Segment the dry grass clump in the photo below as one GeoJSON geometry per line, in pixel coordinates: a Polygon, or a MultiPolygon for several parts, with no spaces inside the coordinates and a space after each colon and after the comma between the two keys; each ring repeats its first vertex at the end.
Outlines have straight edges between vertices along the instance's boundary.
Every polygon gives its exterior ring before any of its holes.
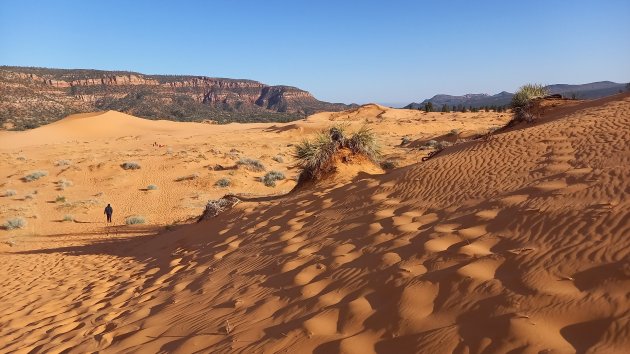
{"type": "Polygon", "coordinates": [[[22,178],[22,180],[26,182],[31,182],[40,179],[40,178],[48,175],[48,173],[49,172],[40,170],[41,171],[34,171],[27,175],[22,178]]]}
{"type": "Polygon", "coordinates": [[[248,158],[242,158],[238,160],[236,164],[254,172],[261,172],[266,170],[266,169],[263,163],[259,160],[248,158]]]}
{"type": "Polygon", "coordinates": [[[74,222],[75,220],[74,216],[69,214],[66,214],[63,219],[64,222],[74,222]]]}
{"type": "Polygon", "coordinates": [[[66,197],[64,196],[58,195],[55,200],[56,203],[65,203],[66,201],[66,197]]]}
{"type": "Polygon", "coordinates": [[[221,178],[215,182],[215,186],[223,188],[230,186],[231,183],[229,179],[225,178],[221,178]]]}
{"type": "Polygon", "coordinates": [[[378,162],[380,155],[380,149],[376,140],[376,137],[372,130],[365,126],[362,127],[348,138],[345,134],[343,126],[334,126],[317,134],[315,138],[311,140],[305,140],[296,146],[294,155],[301,170],[299,181],[316,180],[320,178],[324,175],[334,171],[334,158],[336,153],[341,149],[348,149],[355,155],[360,155],[365,157],[374,162],[378,162]]]}
{"type": "Polygon", "coordinates": [[[124,163],[120,165],[124,170],[136,170],[141,168],[140,164],[136,162],[132,161],[128,162],[124,162],[124,163]]]}
{"type": "Polygon", "coordinates": [[[232,195],[226,195],[219,199],[213,200],[209,200],[202,215],[199,219],[198,222],[205,220],[209,218],[215,217],[224,211],[230,209],[240,202],[240,199],[232,195]]]}
{"type": "Polygon", "coordinates": [[[72,163],[71,162],[70,160],[62,159],[63,160],[58,160],[54,162],[54,165],[58,167],[64,166],[68,166],[72,163]]]}
{"type": "Polygon", "coordinates": [[[145,224],[145,219],[143,216],[135,215],[133,216],[131,216],[127,217],[125,221],[126,225],[145,224]]]}
{"type": "Polygon", "coordinates": [[[545,97],[549,94],[549,90],[541,84],[526,84],[519,88],[512,98],[511,105],[514,111],[514,117],[513,121],[518,122],[532,122],[538,117],[532,111],[532,101],[536,99],[545,97]]]}
{"type": "Polygon", "coordinates": [[[267,173],[261,179],[265,186],[270,187],[275,187],[276,185],[276,181],[285,179],[285,174],[279,171],[271,171],[267,173]]]}
{"type": "Polygon", "coordinates": [[[72,181],[70,181],[64,178],[63,178],[56,182],[55,183],[57,187],[57,190],[64,190],[68,187],[69,187],[73,185],[72,181]]]}
{"type": "Polygon", "coordinates": [[[7,230],[20,229],[25,227],[26,226],[26,222],[23,218],[17,217],[16,218],[12,218],[7,220],[1,225],[3,229],[7,230]]]}
{"type": "Polygon", "coordinates": [[[275,155],[277,156],[272,157],[272,161],[273,160],[279,163],[283,163],[284,161],[283,157],[280,155],[275,155]]]}
{"type": "Polygon", "coordinates": [[[158,188],[159,187],[153,184],[151,184],[147,186],[146,189],[149,190],[157,190],[158,188]]]}
{"type": "Polygon", "coordinates": [[[5,197],[15,196],[18,193],[15,190],[9,189],[5,191],[4,191],[0,196],[5,197]]]}

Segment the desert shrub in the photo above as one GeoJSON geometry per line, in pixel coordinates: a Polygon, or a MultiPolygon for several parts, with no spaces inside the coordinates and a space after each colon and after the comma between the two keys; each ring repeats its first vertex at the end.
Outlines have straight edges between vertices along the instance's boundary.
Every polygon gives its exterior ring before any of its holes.
{"type": "Polygon", "coordinates": [[[277,155],[272,158],[272,160],[273,160],[279,163],[283,163],[284,161],[283,157],[279,155],[277,155]]]}
{"type": "Polygon", "coordinates": [[[454,136],[459,136],[460,132],[461,132],[460,129],[452,129],[449,133],[449,135],[454,136]]]}
{"type": "Polygon", "coordinates": [[[151,185],[148,185],[146,189],[149,190],[157,190],[158,188],[159,187],[153,184],[149,184],[151,185]]]}
{"type": "Polygon", "coordinates": [[[523,107],[527,106],[532,100],[536,98],[540,98],[546,96],[549,92],[547,88],[542,85],[538,84],[526,84],[519,88],[512,98],[511,104],[512,108],[516,108],[523,107]]]}
{"type": "Polygon", "coordinates": [[[179,177],[174,180],[178,182],[184,181],[187,181],[196,179],[200,176],[199,175],[198,173],[194,173],[189,175],[179,177]]]}
{"type": "Polygon", "coordinates": [[[62,160],[58,160],[54,162],[54,165],[59,167],[63,166],[67,166],[71,164],[71,161],[69,160],[64,159],[62,160]]]}
{"type": "Polygon", "coordinates": [[[14,190],[9,189],[4,192],[3,192],[1,196],[3,197],[7,197],[14,196],[18,193],[14,190]]]}
{"type": "Polygon", "coordinates": [[[22,218],[16,217],[18,218],[12,218],[7,220],[2,224],[2,228],[6,230],[20,229],[25,227],[26,225],[26,221],[22,218]]]}
{"type": "Polygon", "coordinates": [[[56,203],[65,203],[66,201],[66,197],[64,196],[58,195],[55,200],[56,203]]]}
{"type": "Polygon", "coordinates": [[[405,136],[401,138],[401,144],[399,145],[403,146],[409,144],[411,142],[411,138],[407,136],[405,136]]]}
{"type": "Polygon", "coordinates": [[[380,165],[382,169],[387,170],[396,168],[397,166],[395,162],[390,160],[386,160],[388,161],[382,161],[380,165]]]}
{"type": "Polygon", "coordinates": [[[133,216],[131,216],[127,217],[125,221],[126,225],[144,224],[145,223],[145,219],[143,216],[135,215],[133,216]]]}
{"type": "Polygon", "coordinates": [[[241,201],[238,198],[232,195],[227,195],[219,199],[213,200],[209,200],[202,215],[197,222],[219,215],[220,213],[233,207],[241,201]]]}
{"type": "Polygon", "coordinates": [[[285,175],[281,172],[279,171],[270,171],[263,176],[262,181],[263,182],[265,186],[271,187],[275,187],[276,185],[276,181],[285,179],[285,175]]]}
{"type": "Polygon", "coordinates": [[[74,184],[70,181],[64,178],[54,183],[57,185],[57,189],[60,190],[65,190],[65,188],[66,188],[73,185],[74,184]]]}
{"type": "Polygon", "coordinates": [[[225,178],[221,178],[215,182],[215,186],[217,186],[223,188],[230,186],[231,183],[229,179],[225,178]]]}
{"type": "Polygon", "coordinates": [[[253,159],[249,158],[242,158],[237,161],[237,165],[239,166],[243,166],[245,168],[255,172],[260,172],[265,171],[265,167],[260,160],[253,159]]]}
{"type": "Polygon", "coordinates": [[[26,182],[31,182],[40,179],[40,178],[48,175],[48,172],[46,171],[34,171],[29,174],[23,177],[22,180],[26,182]]]}
{"type": "Polygon", "coordinates": [[[75,220],[74,216],[69,214],[68,214],[64,216],[63,221],[66,222],[74,222],[75,220]]]}
{"type": "Polygon", "coordinates": [[[363,156],[376,163],[380,157],[380,150],[376,140],[376,136],[370,129],[365,126],[362,127],[349,138],[344,136],[344,126],[336,126],[322,131],[312,140],[304,140],[300,144],[296,145],[294,155],[301,170],[299,181],[317,179],[325,174],[332,172],[334,168],[333,161],[335,153],[340,149],[348,149],[354,154],[363,156]]]}
{"type": "Polygon", "coordinates": [[[141,168],[140,164],[136,162],[132,161],[130,162],[126,162],[120,165],[124,170],[136,170],[141,168]]]}

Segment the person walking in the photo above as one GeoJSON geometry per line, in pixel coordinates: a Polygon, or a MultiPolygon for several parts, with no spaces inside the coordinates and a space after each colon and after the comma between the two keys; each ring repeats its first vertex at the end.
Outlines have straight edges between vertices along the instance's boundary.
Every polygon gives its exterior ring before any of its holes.
{"type": "Polygon", "coordinates": [[[105,213],[107,217],[107,222],[110,223],[112,222],[112,219],[113,209],[110,204],[108,204],[105,209],[104,211],[104,215],[105,213]]]}

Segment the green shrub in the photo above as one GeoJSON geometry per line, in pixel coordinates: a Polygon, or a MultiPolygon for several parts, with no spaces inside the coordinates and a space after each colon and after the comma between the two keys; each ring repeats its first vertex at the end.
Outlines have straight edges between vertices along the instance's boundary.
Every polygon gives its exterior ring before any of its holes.
{"type": "Polygon", "coordinates": [[[146,189],[149,190],[156,190],[159,188],[155,185],[153,184],[149,184],[151,185],[148,185],[146,189]]]}
{"type": "Polygon", "coordinates": [[[22,178],[22,180],[26,182],[31,182],[40,179],[40,178],[48,175],[48,172],[46,171],[34,171],[27,175],[22,178]]]}
{"type": "Polygon", "coordinates": [[[231,183],[229,179],[225,178],[221,178],[215,182],[215,186],[217,186],[223,188],[230,186],[231,183]]]}
{"type": "Polygon", "coordinates": [[[127,218],[126,217],[125,223],[128,225],[140,224],[144,224],[145,222],[145,218],[142,216],[134,215],[136,216],[131,216],[127,218]]]}
{"type": "Polygon", "coordinates": [[[136,170],[141,168],[140,164],[136,162],[130,161],[132,162],[126,162],[120,165],[124,170],[136,170]]]}
{"type": "Polygon", "coordinates": [[[13,218],[6,220],[4,224],[2,224],[2,228],[6,230],[20,229],[25,227],[26,225],[26,221],[22,218],[16,217],[18,218],[13,218]]]}
{"type": "Polygon", "coordinates": [[[1,196],[3,197],[7,197],[14,196],[18,193],[14,190],[9,189],[4,192],[3,192],[1,196]]]}
{"type": "Polygon", "coordinates": [[[519,88],[512,98],[511,105],[512,108],[521,108],[527,106],[533,99],[540,98],[546,96],[549,92],[547,88],[542,85],[538,84],[526,84],[519,88]]]}
{"type": "Polygon", "coordinates": [[[362,155],[376,163],[380,157],[380,149],[376,141],[376,136],[370,129],[365,126],[362,127],[349,138],[344,137],[344,126],[335,126],[317,134],[313,140],[305,140],[296,146],[294,154],[298,165],[301,169],[299,180],[307,180],[318,179],[324,174],[332,172],[334,168],[333,163],[334,156],[337,151],[342,148],[349,149],[353,154],[362,155]]]}
{"type": "Polygon", "coordinates": [[[242,158],[237,161],[237,165],[245,167],[245,168],[255,172],[261,172],[266,170],[265,166],[264,166],[260,160],[253,159],[249,158],[242,158]]]}
{"type": "Polygon", "coordinates": [[[266,186],[271,187],[275,187],[276,185],[276,181],[285,179],[285,175],[282,172],[278,171],[270,171],[263,176],[262,181],[265,185],[266,186]]]}

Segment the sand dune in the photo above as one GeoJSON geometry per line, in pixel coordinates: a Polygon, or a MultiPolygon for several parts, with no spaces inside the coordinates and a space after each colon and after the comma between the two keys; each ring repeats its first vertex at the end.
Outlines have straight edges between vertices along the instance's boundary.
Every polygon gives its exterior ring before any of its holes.
{"type": "MultiPolygon", "coordinates": [[[[412,141],[445,135],[449,130],[482,131],[509,118],[488,114],[444,114],[388,109],[374,105],[343,113],[319,114],[298,123],[219,127],[162,122],[141,122],[116,113],[108,113],[140,135],[103,144],[110,131],[89,130],[91,145],[48,141],[45,149],[33,141],[20,146],[19,135],[37,137],[37,130],[0,136],[16,146],[3,145],[3,189],[18,189],[17,197],[1,198],[2,216],[20,213],[38,215],[28,220],[37,230],[1,231],[0,278],[0,352],[222,353],[293,352],[336,353],[460,353],[555,352],[626,353],[630,347],[630,237],[630,96],[551,107],[539,124],[514,126],[485,141],[472,140],[450,147],[424,163],[417,159],[427,152],[398,146],[401,136],[411,135],[412,141]],[[194,189],[205,193],[199,200],[224,193],[210,184],[224,172],[209,171],[204,165],[231,161],[227,155],[233,146],[254,158],[290,153],[289,143],[305,136],[312,128],[340,120],[357,126],[367,119],[382,136],[387,156],[414,154],[401,168],[378,174],[358,173],[350,182],[316,185],[283,196],[244,201],[229,211],[202,223],[178,225],[167,230],[155,227],[199,212],[200,205],[183,212],[183,197],[194,189]],[[136,227],[54,222],[55,204],[42,202],[56,194],[50,179],[59,171],[50,166],[49,178],[27,183],[18,180],[24,173],[64,155],[79,159],[67,173],[76,183],[65,192],[78,198],[101,188],[107,193],[94,206],[86,205],[82,222],[100,221],[102,203],[110,199],[126,213],[137,210],[163,220],[136,227]],[[151,129],[178,154],[172,155],[150,145],[155,137],[140,134],[151,129]],[[165,176],[158,194],[133,190],[152,182],[151,176],[165,176]],[[118,166],[124,158],[139,159],[143,169],[123,172],[118,166]],[[21,194],[33,187],[41,191],[33,201],[17,202],[21,194]],[[204,173],[195,181],[173,182],[175,174],[204,173]],[[196,154],[208,155],[195,163],[196,154]]],[[[240,170],[233,177],[240,193],[271,194],[272,190],[253,179],[257,174],[240,170]]],[[[91,117],[76,117],[39,130],[70,126],[83,133],[82,123],[91,117]]],[[[292,161],[279,163],[263,157],[262,161],[286,170],[292,161]]]]}

